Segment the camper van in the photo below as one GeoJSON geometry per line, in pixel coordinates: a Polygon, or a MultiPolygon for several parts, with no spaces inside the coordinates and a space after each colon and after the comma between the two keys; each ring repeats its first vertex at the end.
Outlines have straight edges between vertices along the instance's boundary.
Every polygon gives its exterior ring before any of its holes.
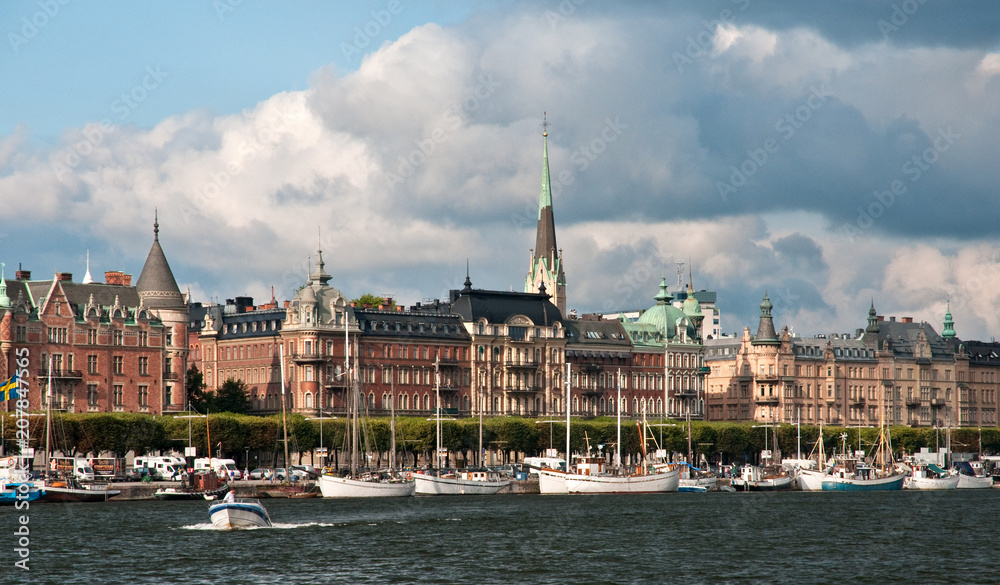
{"type": "Polygon", "coordinates": [[[200,458],[195,460],[194,467],[195,470],[205,470],[210,469],[216,472],[221,478],[238,480],[242,479],[242,473],[236,466],[235,460],[222,458],[200,458]]]}
{"type": "Polygon", "coordinates": [[[180,480],[186,468],[186,463],[183,457],[175,456],[141,456],[135,458],[133,464],[134,468],[144,467],[150,470],[155,478],[165,480],[180,480]]]}

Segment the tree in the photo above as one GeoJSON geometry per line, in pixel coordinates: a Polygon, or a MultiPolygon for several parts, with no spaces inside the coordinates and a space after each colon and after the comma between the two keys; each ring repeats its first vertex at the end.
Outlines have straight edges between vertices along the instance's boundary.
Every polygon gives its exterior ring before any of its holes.
{"type": "Polygon", "coordinates": [[[209,397],[208,406],[211,412],[226,412],[238,414],[247,414],[251,409],[251,402],[248,396],[246,384],[243,381],[230,378],[209,397]]]}
{"type": "MultiPolygon", "coordinates": [[[[366,293],[351,301],[356,307],[378,307],[385,304],[386,298],[370,293],[366,293]]],[[[396,304],[394,300],[390,300],[389,304],[389,308],[393,310],[396,308],[396,304]]]]}
{"type": "Polygon", "coordinates": [[[188,404],[197,411],[202,412],[206,412],[205,408],[208,398],[205,394],[207,387],[204,381],[204,376],[194,364],[188,370],[186,374],[186,383],[188,404]]]}

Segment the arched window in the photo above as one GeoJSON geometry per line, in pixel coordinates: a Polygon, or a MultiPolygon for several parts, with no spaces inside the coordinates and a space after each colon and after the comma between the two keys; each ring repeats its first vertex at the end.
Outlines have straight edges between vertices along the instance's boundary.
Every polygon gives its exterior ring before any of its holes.
{"type": "Polygon", "coordinates": [[[306,408],[311,408],[313,405],[313,398],[312,393],[308,392],[305,395],[305,404],[306,408]]]}

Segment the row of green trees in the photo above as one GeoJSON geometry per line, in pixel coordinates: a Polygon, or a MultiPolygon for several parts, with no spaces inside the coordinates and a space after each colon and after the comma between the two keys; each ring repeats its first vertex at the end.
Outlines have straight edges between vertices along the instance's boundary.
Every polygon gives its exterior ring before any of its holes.
{"type": "MultiPolygon", "coordinates": [[[[129,450],[137,454],[181,450],[190,444],[206,455],[209,438],[213,447],[221,443],[223,455],[242,461],[248,450],[257,455],[270,452],[274,461],[283,452],[281,416],[263,417],[224,413],[196,418],[119,413],[54,414],[50,440],[53,449],[76,454],[111,452],[122,458],[129,450]]],[[[772,428],[743,423],[695,422],[691,422],[690,443],[696,461],[703,454],[708,461],[732,463],[756,461],[762,448],[774,449],[775,437],[784,456],[795,456],[800,439],[795,426],[772,428]]],[[[483,447],[501,454],[504,463],[543,453],[549,447],[565,451],[565,423],[553,422],[538,425],[535,420],[515,417],[495,417],[483,421],[483,447]]],[[[330,464],[344,464],[347,430],[343,419],[328,419],[321,422],[294,414],[288,416],[289,444],[294,463],[301,463],[303,455],[321,446],[328,447],[330,464]]],[[[435,421],[424,418],[402,417],[395,421],[397,452],[402,463],[412,465],[432,457],[436,444],[435,421]]],[[[449,449],[452,464],[458,459],[478,464],[479,427],[477,418],[442,421],[442,445],[449,449]]],[[[611,417],[572,422],[571,449],[575,452],[613,451],[617,433],[616,422],[611,417]]],[[[945,432],[928,428],[892,427],[890,433],[896,455],[945,445],[945,432]]],[[[1000,453],[1000,428],[976,429],[955,429],[951,435],[952,451],[1000,453]]],[[[647,450],[659,446],[672,453],[688,453],[688,427],[681,421],[660,421],[649,428],[647,450]]],[[[870,451],[877,438],[878,428],[825,427],[822,434],[827,454],[844,448],[857,449],[859,431],[863,450],[870,451]]],[[[375,464],[386,464],[391,443],[390,422],[388,418],[368,418],[363,421],[365,443],[363,450],[372,454],[375,464]]],[[[641,453],[640,431],[634,421],[621,426],[622,457],[635,457],[641,453]]],[[[30,417],[29,426],[31,445],[40,451],[45,445],[45,417],[30,417]]],[[[16,443],[14,414],[2,413],[4,453],[12,453],[16,443]]],[[[805,455],[813,448],[820,433],[817,427],[801,427],[801,444],[805,455]]]]}

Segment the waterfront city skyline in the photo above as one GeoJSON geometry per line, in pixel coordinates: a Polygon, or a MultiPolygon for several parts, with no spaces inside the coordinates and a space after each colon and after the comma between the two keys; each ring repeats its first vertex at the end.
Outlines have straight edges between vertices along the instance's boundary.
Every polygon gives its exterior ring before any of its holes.
{"type": "Polygon", "coordinates": [[[122,2],[84,8],[70,2],[11,2],[1,8],[4,74],[11,90],[0,98],[0,256],[10,277],[19,262],[41,279],[57,271],[84,274],[88,249],[94,274],[117,269],[138,275],[146,255],[153,208],[158,208],[163,241],[179,286],[196,301],[244,296],[285,299],[303,282],[319,240],[333,283],[349,297],[389,293],[405,305],[461,288],[467,258],[476,287],[521,290],[536,228],[543,111],[548,113],[553,204],[566,271],[567,306],[582,313],[649,307],[662,274],[675,283],[675,261],[689,262],[695,287],[717,291],[726,334],[754,325],[765,288],[774,304],[775,321],[805,335],[856,328],[874,297],[880,312],[940,324],[949,298],[958,333],[964,339],[996,337],[1000,248],[989,218],[995,200],[1000,49],[994,22],[1000,8],[976,2],[953,7],[921,2],[840,3],[836,10],[752,0],[685,5],[492,2],[471,7],[455,2],[388,2],[272,8],[225,1],[136,8],[122,2]]]}

